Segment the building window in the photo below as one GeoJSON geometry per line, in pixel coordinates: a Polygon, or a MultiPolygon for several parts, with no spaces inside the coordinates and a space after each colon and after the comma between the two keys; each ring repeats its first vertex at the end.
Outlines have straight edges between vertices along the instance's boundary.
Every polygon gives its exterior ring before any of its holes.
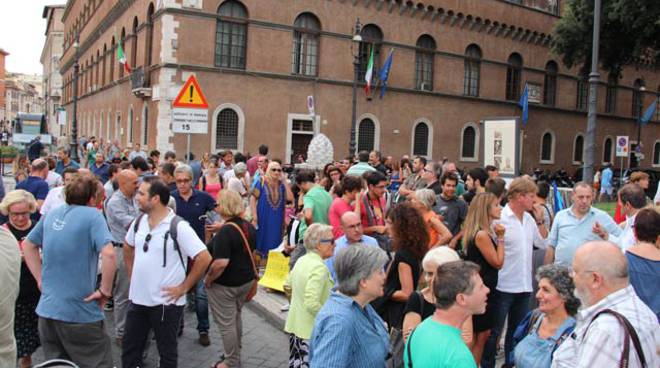
{"type": "Polygon", "coordinates": [[[479,96],[480,72],[480,66],[482,55],[480,48],[476,45],[473,44],[468,46],[465,53],[464,70],[464,95],[476,97],[479,96]]]}
{"type": "Polygon", "coordinates": [[[522,57],[518,53],[514,53],[509,56],[508,61],[507,71],[506,78],[506,99],[515,101],[519,99],[520,95],[521,75],[523,63],[522,57]]]}
{"type": "Polygon", "coordinates": [[[358,134],[357,151],[371,151],[375,149],[375,124],[373,120],[368,118],[364,118],[366,119],[361,120],[358,127],[358,134]]]}
{"type": "Polygon", "coordinates": [[[362,82],[364,81],[372,49],[373,49],[374,58],[373,69],[373,76],[377,75],[377,71],[380,65],[380,51],[382,44],[383,34],[379,27],[373,24],[367,24],[361,30],[362,41],[360,45],[360,66],[359,70],[358,81],[362,82]]]}
{"type": "Polygon", "coordinates": [[[553,61],[549,61],[546,65],[544,80],[544,88],[543,101],[545,105],[550,106],[555,106],[556,100],[557,79],[558,69],[557,64],[553,61]]]}
{"type": "Polygon", "coordinates": [[[654,145],[653,154],[653,166],[660,166],[660,141],[656,141],[654,145]]]}
{"type": "Polygon", "coordinates": [[[434,54],[436,49],[436,44],[433,38],[428,35],[422,35],[416,42],[417,49],[415,53],[415,60],[416,68],[415,77],[416,89],[427,91],[432,91],[433,89],[434,54]]]}
{"type": "Polygon", "coordinates": [[[237,113],[232,109],[226,108],[221,110],[217,116],[215,148],[216,150],[227,149],[238,149],[238,138],[239,118],[237,113]]]}
{"type": "Polygon", "coordinates": [[[638,118],[641,116],[643,97],[643,93],[642,89],[644,86],[644,82],[640,79],[636,79],[633,85],[632,100],[632,115],[634,118],[638,118]]]}
{"type": "MultiPolygon", "coordinates": [[[[154,11],[154,7],[153,3],[150,3],[148,8],[146,22],[146,37],[145,48],[146,46],[145,55],[145,69],[152,64],[153,42],[153,33],[154,11]]],[[[148,80],[150,74],[145,70],[145,76],[148,80]]]]}
{"type": "Polygon", "coordinates": [[[138,18],[134,17],[133,21],[132,30],[132,34],[131,36],[133,40],[132,39],[131,52],[131,60],[130,64],[133,71],[136,67],[137,58],[137,54],[138,34],[137,36],[138,28],[138,18]]]}
{"type": "Polygon", "coordinates": [[[105,80],[106,74],[106,60],[107,48],[105,44],[104,44],[103,48],[102,61],[102,66],[101,81],[101,85],[104,86],[105,84],[106,78],[105,80]]]}
{"type": "Polygon", "coordinates": [[[474,161],[478,159],[477,154],[477,133],[476,128],[473,124],[469,124],[463,128],[461,136],[461,161],[474,161]]]}
{"type": "Polygon", "coordinates": [[[133,111],[132,107],[130,107],[128,113],[128,130],[127,134],[128,140],[127,144],[132,144],[133,142],[133,136],[134,116],[133,111]]]}
{"type": "MultiPolygon", "coordinates": [[[[124,27],[123,29],[122,27],[121,33],[121,37],[119,41],[119,44],[121,48],[124,53],[124,58],[125,56],[125,51],[126,53],[125,46],[125,40],[126,36],[124,27]]],[[[118,71],[120,80],[124,75],[124,71],[125,67],[119,62],[119,71],[118,71]]]]}
{"type": "Polygon", "coordinates": [[[610,137],[606,137],[603,146],[603,164],[612,162],[613,144],[613,139],[610,137]]]}
{"type": "Polygon", "coordinates": [[[541,142],[541,155],[540,162],[543,163],[550,164],[554,163],[554,155],[555,145],[554,134],[549,131],[543,134],[541,142]]]}
{"type": "Polygon", "coordinates": [[[142,124],[143,124],[142,145],[145,149],[148,145],[149,120],[149,111],[148,106],[145,105],[143,109],[142,124]]]}
{"type": "Polygon", "coordinates": [[[429,156],[429,138],[430,138],[428,125],[424,122],[420,122],[414,127],[413,138],[413,150],[412,154],[415,156],[429,156]]]}
{"type": "Polygon", "coordinates": [[[246,63],[247,23],[246,21],[248,17],[247,9],[239,1],[229,0],[221,4],[218,11],[220,18],[217,22],[216,31],[215,66],[222,67],[240,69],[245,69],[246,63]]]}
{"type": "Polygon", "coordinates": [[[582,74],[577,81],[576,92],[576,110],[587,110],[588,94],[588,78],[586,74],[582,74]]]}
{"type": "Polygon", "coordinates": [[[575,138],[574,142],[573,157],[573,164],[582,164],[583,159],[584,139],[583,135],[582,134],[578,134],[575,138]]]}
{"type": "Polygon", "coordinates": [[[611,73],[608,77],[606,92],[606,113],[610,113],[612,114],[616,113],[617,94],[618,86],[618,75],[615,73],[611,73]]]}
{"type": "Polygon", "coordinates": [[[294,23],[293,44],[293,50],[292,55],[293,59],[292,66],[292,73],[301,75],[316,76],[318,72],[319,38],[319,33],[321,30],[320,22],[316,16],[310,13],[303,13],[297,17],[294,23]]]}
{"type": "Polygon", "coordinates": [[[109,82],[112,82],[114,79],[114,72],[115,52],[115,39],[113,35],[111,42],[110,51],[110,64],[109,69],[110,67],[109,74],[109,82]]]}

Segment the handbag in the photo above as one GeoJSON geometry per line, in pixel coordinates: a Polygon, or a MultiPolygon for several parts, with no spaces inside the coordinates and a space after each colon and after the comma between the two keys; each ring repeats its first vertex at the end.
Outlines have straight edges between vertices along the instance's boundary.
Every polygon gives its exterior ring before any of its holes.
{"type": "Polygon", "coordinates": [[[237,229],[241,236],[243,240],[245,250],[250,259],[252,266],[254,272],[255,278],[250,289],[245,298],[245,302],[249,302],[253,299],[257,292],[258,284],[260,278],[257,270],[255,261],[254,256],[249,247],[248,241],[244,233],[240,227],[236,224],[232,222],[225,223],[232,226],[237,229]]]}
{"type": "Polygon", "coordinates": [[[386,362],[387,368],[403,368],[403,354],[405,346],[405,342],[403,336],[402,330],[397,328],[391,328],[389,333],[390,345],[390,357],[386,362]]]}

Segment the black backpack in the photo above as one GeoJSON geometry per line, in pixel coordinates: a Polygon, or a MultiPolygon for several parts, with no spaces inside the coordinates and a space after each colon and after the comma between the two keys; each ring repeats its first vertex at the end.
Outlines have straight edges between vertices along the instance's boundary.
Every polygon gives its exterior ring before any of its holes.
{"type": "MultiPolygon", "coordinates": [[[[169,236],[172,238],[174,244],[174,248],[177,252],[179,256],[185,274],[187,275],[188,270],[184,261],[182,253],[178,242],[177,231],[178,224],[182,221],[186,221],[182,217],[175,215],[172,219],[170,223],[170,227],[168,231],[164,234],[163,257],[163,262],[162,267],[166,266],[167,249],[166,244],[169,236]]],[[[141,213],[136,219],[134,223],[133,228],[134,233],[137,233],[138,228],[141,221],[145,214],[141,213]]]]}

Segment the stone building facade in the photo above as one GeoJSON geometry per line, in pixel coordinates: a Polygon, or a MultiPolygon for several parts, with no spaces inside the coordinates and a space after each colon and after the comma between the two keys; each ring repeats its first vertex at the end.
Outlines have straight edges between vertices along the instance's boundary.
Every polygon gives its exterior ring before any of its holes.
{"type": "Polygon", "coordinates": [[[0,48],[0,122],[4,122],[6,117],[6,84],[5,57],[10,54],[0,48]]]}
{"type": "Polygon", "coordinates": [[[63,36],[64,26],[61,20],[64,9],[64,5],[50,5],[44,7],[42,18],[47,20],[45,33],[46,37],[45,43],[41,54],[40,61],[43,66],[43,84],[44,112],[49,133],[55,137],[60,138],[64,133],[63,126],[58,125],[57,112],[60,107],[62,92],[62,77],[59,70],[59,64],[63,48],[63,36]]]}
{"type": "Polygon", "coordinates": [[[23,113],[42,114],[44,103],[42,94],[43,92],[41,75],[35,74],[24,74],[7,72],[5,79],[5,96],[6,120],[10,121],[16,118],[19,112],[23,113]]]}
{"type": "MultiPolygon", "coordinates": [[[[152,148],[185,152],[186,136],[171,132],[171,103],[190,74],[196,75],[209,103],[209,134],[193,136],[192,150],[197,154],[228,149],[254,153],[261,142],[269,145],[273,156],[289,161],[304,150],[313,136],[321,132],[332,140],[336,157],[344,156],[350,146],[353,64],[357,56],[362,79],[372,48],[376,73],[394,49],[388,90],[382,100],[376,93],[367,100],[360,81],[357,102],[357,146],[361,149],[380,149],[386,155],[421,154],[437,160],[446,157],[462,167],[477,166],[482,159],[482,120],[490,118],[521,116],[517,102],[526,83],[539,103],[530,103],[529,122],[521,129],[522,170],[535,168],[576,170],[582,160],[587,118],[587,83],[576,69],[567,69],[550,50],[552,29],[564,4],[555,0],[434,0],[414,1],[392,0],[69,0],[64,11],[64,52],[60,66],[64,81],[64,104],[71,118],[74,60],[80,61],[78,116],[79,135],[118,139],[125,145],[137,142],[152,148]],[[117,44],[121,43],[133,73],[126,73],[116,59],[117,44]],[[352,37],[359,18],[363,43],[353,44],[352,37]],[[307,96],[314,96],[314,116],[307,107],[307,96]],[[73,47],[77,36],[80,48],[73,47]]],[[[618,77],[602,72],[598,95],[598,127],[596,141],[596,164],[614,160],[614,137],[627,134],[636,142],[639,110],[658,98],[660,80],[657,66],[639,64],[625,68],[618,77]]],[[[657,117],[642,129],[644,166],[660,165],[660,125],[657,117]]]]}

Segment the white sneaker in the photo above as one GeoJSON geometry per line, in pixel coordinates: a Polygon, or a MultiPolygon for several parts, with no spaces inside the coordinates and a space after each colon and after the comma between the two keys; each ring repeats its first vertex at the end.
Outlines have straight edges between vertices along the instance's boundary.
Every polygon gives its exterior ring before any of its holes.
{"type": "Polygon", "coordinates": [[[283,312],[289,311],[290,305],[291,304],[286,304],[284,305],[279,309],[283,312]]]}

